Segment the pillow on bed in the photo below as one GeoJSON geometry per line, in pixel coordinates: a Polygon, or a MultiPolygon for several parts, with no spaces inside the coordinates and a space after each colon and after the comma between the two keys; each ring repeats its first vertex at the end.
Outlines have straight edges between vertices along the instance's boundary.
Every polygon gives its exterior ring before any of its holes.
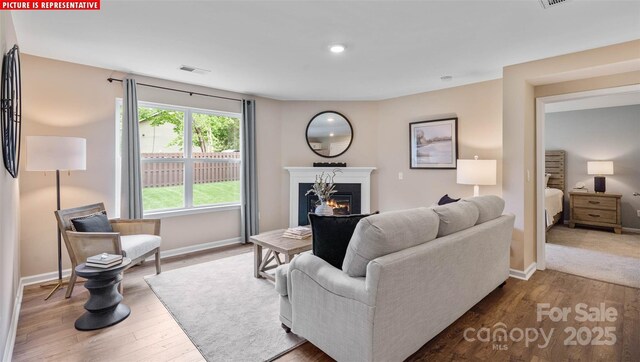
{"type": "Polygon", "coordinates": [[[551,174],[545,174],[545,187],[548,187],[548,183],[551,176],[551,174]]]}

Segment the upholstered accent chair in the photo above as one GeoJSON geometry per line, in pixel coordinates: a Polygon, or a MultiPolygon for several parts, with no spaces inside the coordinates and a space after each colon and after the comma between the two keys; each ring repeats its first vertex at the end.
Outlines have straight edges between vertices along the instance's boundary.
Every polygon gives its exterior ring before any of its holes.
{"type": "Polygon", "coordinates": [[[134,220],[120,219],[109,219],[113,232],[81,232],[73,231],[73,225],[71,220],[81,217],[98,213],[106,213],[103,202],[69,209],[59,210],[55,212],[59,228],[62,234],[72,265],[72,272],[65,297],[70,298],[77,278],[75,271],[76,266],[85,262],[88,257],[102,253],[120,254],[131,259],[130,267],[141,263],[148,257],[155,254],[156,273],[161,274],[160,255],[159,256],[161,240],[160,233],[160,219],[138,219],[134,220]]]}

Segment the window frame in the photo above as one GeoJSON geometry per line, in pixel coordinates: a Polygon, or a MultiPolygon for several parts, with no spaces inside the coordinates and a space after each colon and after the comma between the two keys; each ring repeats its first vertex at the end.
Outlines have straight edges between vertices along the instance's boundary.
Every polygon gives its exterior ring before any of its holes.
{"type": "MultiPolygon", "coordinates": [[[[140,157],[140,164],[151,163],[170,163],[181,162],[184,166],[183,179],[184,195],[183,206],[176,208],[158,209],[146,211],[143,204],[143,217],[150,217],[159,218],[202,213],[240,209],[242,201],[211,204],[196,206],[193,203],[194,169],[196,162],[215,163],[237,163],[242,164],[244,156],[241,151],[241,156],[238,160],[203,158],[193,158],[193,114],[202,114],[222,116],[240,119],[240,129],[239,136],[241,145],[243,132],[242,121],[242,114],[238,113],[191,107],[180,106],[144,101],[138,101],[136,106],[182,112],[184,116],[183,135],[183,151],[182,158],[146,158],[140,157]]],[[[117,111],[116,117],[119,131],[115,141],[120,143],[121,133],[121,115],[122,98],[117,98],[117,111]]],[[[119,190],[121,181],[119,176],[122,172],[116,171],[117,190],[119,190]]],[[[121,161],[118,161],[116,166],[120,168],[121,161]]],[[[242,176],[239,181],[242,183],[242,176]]],[[[117,159],[121,160],[121,156],[117,159]]]]}

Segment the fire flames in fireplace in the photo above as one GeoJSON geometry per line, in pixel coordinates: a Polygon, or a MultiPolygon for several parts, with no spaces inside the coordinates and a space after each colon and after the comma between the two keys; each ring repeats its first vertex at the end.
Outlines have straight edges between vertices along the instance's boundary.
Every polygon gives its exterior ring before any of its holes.
{"type": "MultiPolygon", "coordinates": [[[[359,214],[361,210],[361,185],[348,183],[340,184],[336,186],[337,193],[333,194],[331,198],[328,202],[329,206],[333,208],[334,215],[344,215],[359,214]]],[[[308,213],[315,213],[315,208],[320,204],[317,196],[305,193],[314,185],[310,183],[299,183],[298,225],[308,225],[308,213]]]]}
{"type": "Polygon", "coordinates": [[[334,212],[334,215],[350,215],[351,213],[350,204],[350,200],[340,200],[332,199],[327,202],[328,206],[332,207],[334,212]]]}

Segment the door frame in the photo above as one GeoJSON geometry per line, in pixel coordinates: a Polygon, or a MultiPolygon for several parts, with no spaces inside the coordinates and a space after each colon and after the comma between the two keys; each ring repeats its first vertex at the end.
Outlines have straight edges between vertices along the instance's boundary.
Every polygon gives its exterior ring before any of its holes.
{"type": "MultiPolygon", "coordinates": [[[[546,267],[546,258],[545,247],[546,239],[545,216],[544,204],[545,154],[545,111],[546,105],[565,101],[581,99],[597,96],[640,92],[640,84],[624,86],[563,94],[536,98],[536,172],[535,176],[536,188],[536,242],[537,256],[536,266],[538,270],[544,270],[546,267]]],[[[565,195],[568,187],[565,179],[565,195]]]]}

